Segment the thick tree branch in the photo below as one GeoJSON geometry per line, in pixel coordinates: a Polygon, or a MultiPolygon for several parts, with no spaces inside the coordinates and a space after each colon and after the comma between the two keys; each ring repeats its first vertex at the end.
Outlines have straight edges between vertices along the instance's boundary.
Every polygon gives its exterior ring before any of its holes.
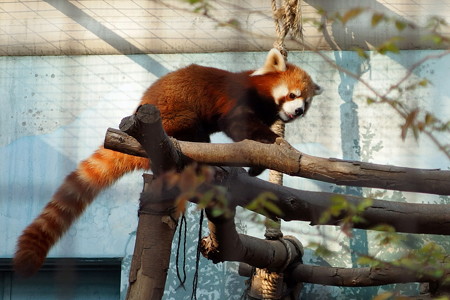
{"type": "MultiPolygon", "coordinates": [[[[148,299],[162,299],[170,258],[172,241],[176,226],[177,213],[174,208],[175,197],[162,199],[161,182],[164,178],[160,178],[153,180],[153,176],[144,176],[145,183],[143,192],[140,199],[139,218],[137,230],[135,247],[129,275],[129,287],[127,293],[127,300],[148,299]]],[[[176,169],[181,162],[180,155],[173,146],[162,128],[159,112],[154,106],[141,106],[135,114],[122,120],[120,127],[136,138],[142,144],[152,161],[152,169],[154,173],[159,175],[166,171],[176,169]]]]}
{"type": "MultiPolygon", "coordinates": [[[[373,267],[349,268],[321,266],[317,266],[301,264],[297,264],[287,270],[288,276],[294,280],[300,282],[336,286],[359,287],[375,286],[398,283],[421,282],[434,282],[438,280],[436,277],[411,270],[406,268],[393,266],[373,267]]],[[[239,269],[239,275],[247,277],[251,277],[252,266],[244,264],[240,264],[239,269]]]]}
{"type": "MultiPolygon", "coordinates": [[[[428,170],[367,163],[355,161],[348,161],[332,158],[326,159],[305,154],[294,149],[281,139],[275,144],[264,144],[248,140],[236,143],[224,144],[193,143],[173,140],[178,146],[182,153],[189,158],[200,163],[223,166],[252,166],[263,167],[275,170],[294,176],[299,176],[341,185],[346,185],[367,187],[445,195],[450,195],[450,172],[437,169],[428,170]]],[[[114,150],[145,157],[145,153],[140,148],[137,142],[133,142],[121,132],[113,129],[108,129],[105,141],[105,147],[114,150]]]]}
{"type": "Polygon", "coordinates": [[[143,193],[140,200],[139,217],[137,229],[135,246],[129,274],[129,285],[127,293],[127,300],[151,299],[162,299],[170,261],[170,256],[173,237],[176,227],[176,220],[178,216],[176,212],[173,208],[174,204],[173,201],[160,201],[159,197],[151,201],[149,196],[155,188],[152,179],[144,176],[145,184],[143,193]]]}
{"type": "MultiPolygon", "coordinates": [[[[124,118],[119,126],[122,132],[135,138],[137,143],[139,143],[145,154],[150,158],[152,171],[157,175],[172,169],[181,169],[180,164],[182,164],[181,155],[172,144],[172,140],[167,135],[163,129],[159,110],[154,105],[144,105],[139,107],[135,114],[124,118]]],[[[128,137],[127,141],[132,141],[128,137]]]]}
{"type": "MultiPolygon", "coordinates": [[[[171,201],[158,202],[160,194],[153,191],[165,185],[159,183],[154,186],[146,185],[149,192],[142,195],[154,200],[141,201],[140,218],[134,259],[130,274],[130,287],[128,297],[160,297],[167,267],[170,244],[173,234],[173,217],[169,213],[160,221],[154,209],[170,211],[178,188],[172,185],[169,191],[161,191],[163,196],[169,194],[171,201]],[[168,237],[164,243],[167,249],[153,247],[153,242],[157,239],[160,246],[162,236],[168,237]],[[144,224],[142,216],[148,214],[153,220],[144,224]],[[146,235],[149,227],[156,232],[146,235]],[[153,228],[154,222],[164,225],[153,228]],[[169,205],[162,208],[153,204],[169,205]],[[146,202],[154,205],[144,207],[146,202]],[[154,273],[159,279],[155,280],[154,273]]],[[[278,241],[269,241],[238,234],[232,217],[214,217],[209,214],[210,224],[210,236],[204,239],[202,245],[205,256],[216,262],[230,260],[245,262],[257,267],[277,271],[282,270],[288,264],[299,260],[302,254],[295,242],[290,241],[284,244],[278,241]],[[288,251],[296,255],[288,256],[288,251]]],[[[243,169],[231,168],[216,168],[215,183],[227,187],[230,208],[233,212],[236,205],[244,206],[254,199],[262,192],[270,191],[278,197],[276,203],[283,213],[282,217],[286,220],[308,220],[315,224],[323,212],[329,208],[330,199],[337,194],[300,191],[269,183],[254,177],[250,177],[243,169]]],[[[397,231],[410,232],[450,234],[449,226],[442,226],[450,223],[450,209],[445,205],[430,205],[373,200],[373,205],[362,214],[367,222],[362,224],[354,224],[358,228],[365,228],[382,223],[393,225],[397,231]]],[[[359,286],[378,285],[396,282],[412,282],[435,281],[434,278],[421,275],[414,272],[398,268],[366,268],[352,269],[309,266],[298,264],[291,267],[288,271],[290,277],[297,281],[344,286],[359,286]]],[[[166,135],[159,132],[156,137],[146,134],[153,130],[162,131],[162,127],[154,129],[152,123],[159,123],[159,118],[139,118],[139,110],[135,118],[124,122],[131,122],[130,132],[137,137],[146,148],[152,158],[156,173],[161,174],[165,171],[182,168],[186,162],[166,135]],[[160,162],[159,159],[170,159],[170,162],[160,162]]],[[[345,196],[349,202],[356,204],[364,199],[358,197],[345,196]]],[[[297,152],[288,145],[283,145],[282,150],[278,149],[272,151],[297,152]]],[[[384,167],[370,165],[368,169],[385,171],[384,167]]],[[[208,181],[199,189],[206,189],[212,185],[208,181]]],[[[338,224],[340,217],[329,221],[329,224],[338,224]]],[[[252,162],[257,165],[261,165],[258,159],[252,162]]],[[[285,143],[280,139],[280,145],[285,143]]],[[[245,151],[239,153],[247,155],[245,151]]]]}
{"type": "Polygon", "coordinates": [[[279,240],[270,240],[260,239],[246,235],[237,233],[234,221],[234,216],[225,216],[213,217],[207,209],[209,224],[210,235],[202,239],[201,250],[203,255],[215,263],[226,261],[235,261],[244,262],[255,267],[262,268],[266,268],[270,271],[281,271],[288,265],[294,262],[298,262],[302,256],[302,247],[299,241],[293,237],[289,237],[284,244],[279,240]]]}
{"type": "Polygon", "coordinates": [[[374,286],[398,283],[421,282],[431,282],[436,281],[436,278],[432,276],[423,274],[399,267],[373,267],[351,268],[341,268],[321,266],[302,265],[298,265],[290,271],[290,275],[294,280],[309,283],[328,285],[338,286],[357,287],[374,286]]]}
{"type": "MultiPolygon", "coordinates": [[[[245,207],[264,191],[274,193],[277,198],[276,204],[284,214],[279,217],[287,221],[297,220],[310,221],[312,225],[318,224],[321,216],[330,206],[332,197],[344,197],[355,206],[365,198],[353,196],[321,192],[304,191],[277,185],[248,175],[243,169],[232,169],[217,177],[223,177],[217,183],[225,186],[230,193],[231,206],[239,205],[245,207]]],[[[398,232],[413,233],[440,234],[450,235],[450,206],[437,204],[423,204],[389,201],[373,199],[373,204],[361,215],[367,222],[354,224],[354,228],[369,229],[380,224],[387,224],[393,226],[398,232]]],[[[339,225],[341,217],[328,220],[328,225],[339,225]]]]}
{"type": "MultiPolygon", "coordinates": [[[[276,216],[288,221],[295,220],[310,221],[313,225],[318,224],[321,216],[330,206],[330,198],[344,196],[337,194],[318,192],[301,191],[290,188],[278,186],[250,176],[243,170],[230,169],[226,170],[217,167],[216,179],[218,183],[226,186],[231,194],[232,203],[229,203],[231,207],[239,205],[244,207],[264,191],[270,191],[278,197],[277,205],[284,214],[280,216],[276,216]]],[[[387,224],[393,226],[398,232],[437,234],[450,234],[450,206],[446,205],[419,204],[378,200],[374,198],[373,203],[362,215],[366,222],[354,224],[355,228],[367,229],[380,224],[387,224]]],[[[300,153],[288,146],[272,145],[261,144],[253,141],[245,141],[240,143],[216,145],[196,143],[179,142],[180,149],[191,158],[198,158],[198,161],[219,164],[221,159],[230,163],[229,157],[234,158],[233,162],[243,163],[250,160],[251,155],[266,151],[272,151],[279,154],[273,156],[280,160],[280,164],[288,158],[289,154],[280,158],[279,153],[300,153]],[[267,150],[256,151],[252,147],[267,150]],[[206,158],[202,159],[203,154],[206,158]]],[[[388,173],[387,169],[396,167],[378,166],[364,163],[363,168],[388,173]]],[[[346,199],[355,205],[364,198],[345,195],[346,199]]],[[[327,224],[338,225],[343,215],[342,216],[329,220],[327,224]]],[[[352,164],[344,161],[344,167],[338,160],[335,167],[341,168],[340,173],[345,172],[345,164],[352,164]]],[[[115,140],[122,140],[122,136],[115,131],[108,130],[116,136],[115,140]]],[[[444,170],[438,174],[448,174],[444,170]]],[[[316,162],[325,159],[315,158],[316,162]]],[[[181,155],[174,159],[182,159],[181,155]]],[[[178,161],[173,164],[183,164],[178,161]]]]}

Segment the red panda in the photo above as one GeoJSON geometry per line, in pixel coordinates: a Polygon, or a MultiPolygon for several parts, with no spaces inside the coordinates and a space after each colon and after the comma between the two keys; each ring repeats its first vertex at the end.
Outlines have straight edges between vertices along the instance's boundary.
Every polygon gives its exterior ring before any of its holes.
{"type": "MultiPolygon", "coordinates": [[[[159,108],[164,129],[168,135],[180,140],[199,142],[209,142],[211,133],[222,131],[234,141],[249,139],[266,143],[273,143],[278,136],[270,130],[270,126],[278,119],[289,122],[306,113],[314,96],[321,93],[321,89],[304,70],[291,64],[287,64],[278,50],[272,49],[268,54],[265,63],[259,70],[235,73],[213,68],[196,65],[192,65],[165,75],[150,86],[143,96],[140,104],[154,104],[159,108]]],[[[26,228],[18,239],[14,262],[15,271],[24,276],[29,276],[35,273],[41,266],[50,249],[82,213],[98,194],[126,173],[138,169],[150,169],[149,159],[136,157],[113,151],[100,147],[95,153],[80,163],[77,169],[68,175],[39,216],[26,228]]]]}

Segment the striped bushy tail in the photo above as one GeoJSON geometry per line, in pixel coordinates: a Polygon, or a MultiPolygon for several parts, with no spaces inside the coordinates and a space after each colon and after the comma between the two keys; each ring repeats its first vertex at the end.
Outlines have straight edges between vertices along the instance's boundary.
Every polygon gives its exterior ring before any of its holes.
{"type": "Polygon", "coordinates": [[[104,189],[112,184],[126,173],[138,169],[149,169],[149,160],[144,158],[135,157],[110,150],[101,147],[91,156],[87,159],[81,162],[76,170],[67,176],[62,184],[38,217],[24,230],[18,241],[14,261],[14,267],[16,271],[23,276],[30,276],[38,271],[45,259],[50,249],[68,229],[100,192],[104,189]]]}

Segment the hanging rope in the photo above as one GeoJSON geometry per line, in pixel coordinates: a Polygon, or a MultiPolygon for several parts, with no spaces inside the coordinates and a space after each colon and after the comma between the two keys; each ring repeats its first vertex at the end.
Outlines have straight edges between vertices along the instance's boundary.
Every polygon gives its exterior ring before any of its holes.
{"type": "MultiPolygon", "coordinates": [[[[293,37],[297,37],[301,36],[302,29],[301,22],[301,0],[282,0],[284,5],[280,6],[277,4],[278,0],[272,0],[272,9],[275,28],[277,35],[277,40],[275,41],[273,46],[281,52],[287,61],[287,51],[285,45],[285,38],[289,32],[293,37]]],[[[276,225],[271,222],[267,222],[273,225],[266,226],[266,238],[271,239],[277,239],[283,236],[280,229],[280,224],[276,225]]],[[[283,184],[283,173],[271,170],[269,172],[269,182],[281,185],[283,184]]],[[[271,129],[278,135],[284,138],[285,128],[284,123],[279,120],[273,124],[271,129]]]]}
{"type": "MultiPolygon", "coordinates": [[[[269,170],[269,182],[274,183],[279,185],[283,185],[283,173],[277,171],[271,170],[269,170]]],[[[283,121],[279,120],[278,120],[271,126],[271,130],[279,136],[284,138],[285,130],[285,125],[283,121]]]]}
{"type": "MultiPolygon", "coordinates": [[[[279,50],[287,61],[288,53],[285,46],[285,39],[289,32],[294,38],[302,37],[301,12],[301,0],[283,0],[283,5],[279,6],[276,0],[272,0],[272,10],[276,33],[277,33],[277,38],[273,45],[273,47],[279,50]]],[[[269,181],[281,185],[283,184],[283,177],[282,173],[271,170],[269,173],[269,181]]],[[[277,121],[272,126],[272,130],[281,137],[284,137],[285,128],[283,121],[277,121]]]]}
{"type": "MultiPolygon", "coordinates": [[[[284,0],[283,5],[279,7],[276,0],[272,0],[272,6],[273,16],[277,38],[273,45],[273,47],[279,50],[286,60],[288,53],[285,46],[285,39],[289,32],[295,38],[301,37],[302,33],[301,18],[301,0],[284,0]]],[[[256,269],[256,275],[261,278],[261,291],[263,299],[281,299],[280,291],[282,291],[283,277],[283,273],[279,273],[271,272],[265,269],[256,269]]],[[[286,244],[281,231],[281,220],[275,221],[266,218],[266,230],[265,235],[266,239],[279,240],[285,245],[288,254],[288,258],[283,269],[284,270],[291,260],[290,248],[286,244]]],[[[269,172],[269,181],[279,185],[283,185],[283,173],[271,170],[269,172]]],[[[271,129],[278,135],[284,138],[285,128],[283,121],[279,120],[272,125],[271,129]]]]}
{"type": "Polygon", "coordinates": [[[284,279],[283,273],[279,273],[271,272],[266,269],[257,269],[256,271],[258,276],[261,278],[261,290],[262,298],[265,300],[280,299],[281,295],[280,291],[283,284],[283,277],[284,279]]]}
{"type": "Polygon", "coordinates": [[[272,46],[277,49],[282,53],[285,58],[287,58],[287,51],[285,47],[285,39],[289,32],[293,38],[302,37],[301,0],[283,0],[283,4],[279,6],[277,3],[277,0],[271,0],[272,7],[273,17],[275,25],[275,29],[277,34],[277,39],[272,46]]]}

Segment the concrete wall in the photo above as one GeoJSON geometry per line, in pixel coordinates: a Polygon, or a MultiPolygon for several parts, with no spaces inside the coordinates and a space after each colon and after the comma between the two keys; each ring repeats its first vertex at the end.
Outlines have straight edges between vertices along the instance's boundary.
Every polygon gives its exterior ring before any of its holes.
{"type": "MultiPolygon", "coordinates": [[[[12,257],[17,236],[21,231],[41,210],[67,174],[74,169],[79,161],[90,155],[102,142],[107,127],[117,127],[121,118],[133,112],[145,88],[162,74],[192,63],[218,67],[234,71],[258,67],[264,61],[265,53],[217,53],[213,54],[134,55],[130,56],[0,57],[1,78],[0,101],[0,158],[0,227],[3,233],[0,257],[12,257]],[[157,66],[155,74],[150,66],[157,66]]],[[[352,159],[414,167],[448,169],[450,162],[423,136],[417,141],[409,134],[404,142],[400,138],[400,120],[386,105],[367,105],[364,95],[371,95],[365,86],[331,67],[320,57],[310,52],[290,52],[289,61],[303,67],[326,91],[315,99],[311,109],[305,118],[287,126],[287,139],[300,150],[312,155],[352,159]]],[[[137,205],[142,181],[138,172],[124,178],[100,196],[50,253],[49,257],[123,257],[123,291],[133,247],[137,205]]],[[[412,64],[423,57],[438,53],[434,51],[406,51],[394,56],[371,55],[370,61],[363,61],[352,52],[326,52],[325,56],[343,67],[360,74],[361,78],[377,89],[387,89],[404,75],[412,64]]],[[[450,65],[449,56],[436,60],[430,60],[415,71],[405,85],[427,77],[433,84],[410,92],[405,97],[407,104],[427,109],[445,119],[450,113],[450,93],[445,83],[450,65]]],[[[372,191],[361,189],[347,189],[309,180],[287,177],[285,181],[287,185],[302,189],[335,191],[365,195],[372,191]]],[[[292,232],[306,245],[311,241],[323,241],[322,231],[301,222],[291,222],[285,226],[286,232],[292,232]]],[[[343,250],[337,241],[361,251],[373,250],[365,233],[359,233],[354,241],[349,241],[336,229],[326,229],[336,240],[329,244],[337,250],[343,250]]],[[[400,198],[413,202],[445,201],[441,198],[418,194],[402,193],[400,198]]],[[[311,296],[320,290],[345,300],[346,289],[310,287],[306,290],[311,296]]],[[[333,260],[320,262],[337,266],[352,266],[355,262],[351,255],[343,254],[333,260]]],[[[245,223],[247,233],[262,236],[262,227],[253,223],[245,223]]],[[[175,290],[176,280],[170,277],[167,300],[181,292],[175,290]]],[[[306,262],[317,263],[318,258],[307,250],[306,262]]],[[[208,262],[202,262],[211,269],[204,276],[218,271],[208,262]]],[[[211,297],[218,291],[213,288],[202,292],[211,297]]],[[[222,135],[215,135],[214,141],[226,141],[222,135]]],[[[386,198],[395,199],[393,192],[386,192],[386,198]]],[[[198,217],[194,212],[191,217],[194,225],[198,217]]]]}

